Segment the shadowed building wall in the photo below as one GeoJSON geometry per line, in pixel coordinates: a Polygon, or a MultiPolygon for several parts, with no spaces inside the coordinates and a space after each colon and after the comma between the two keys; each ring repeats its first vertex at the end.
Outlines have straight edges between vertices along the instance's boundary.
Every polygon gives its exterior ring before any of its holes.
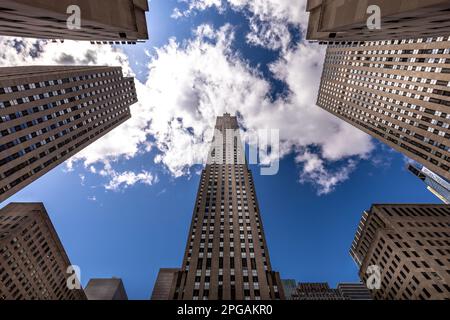
{"type": "Polygon", "coordinates": [[[0,4],[0,35],[49,39],[65,39],[99,41],[108,41],[132,43],[138,40],[148,39],[148,34],[145,13],[148,9],[148,0],[58,0],[2,0],[0,4]],[[67,20],[71,14],[67,14],[67,8],[72,5],[78,5],[81,11],[81,30],[72,30],[67,27],[67,20]]]}
{"type": "Polygon", "coordinates": [[[445,0],[341,0],[307,0],[307,11],[310,12],[308,28],[306,37],[308,40],[331,41],[366,41],[381,40],[404,39],[422,37],[450,36],[450,2],[445,0]],[[381,11],[381,30],[372,30],[367,27],[367,20],[373,13],[367,13],[369,5],[377,5],[381,11]]]}

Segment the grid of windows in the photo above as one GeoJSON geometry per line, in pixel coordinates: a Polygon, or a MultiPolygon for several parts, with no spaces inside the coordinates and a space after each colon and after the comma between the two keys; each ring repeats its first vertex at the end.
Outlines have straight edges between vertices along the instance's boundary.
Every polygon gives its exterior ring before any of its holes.
{"type": "Polygon", "coordinates": [[[41,204],[11,204],[0,210],[0,300],[36,300],[71,300],[86,299],[82,290],[70,290],[66,283],[68,275],[67,268],[70,264],[57,237],[45,210],[41,204]]]}
{"type": "Polygon", "coordinates": [[[26,68],[3,68],[0,73],[0,124],[0,201],[4,199],[80,150],[131,117],[129,107],[137,101],[133,79],[123,77],[120,68],[100,67],[28,67],[26,68]],[[23,77],[27,72],[32,74],[23,77]]]}
{"type": "Polygon", "coordinates": [[[182,270],[179,274],[173,297],[177,299],[244,299],[248,300],[271,299],[279,299],[283,295],[278,291],[279,275],[271,270],[251,172],[242,157],[244,152],[237,128],[236,118],[226,115],[218,118],[216,131],[206,167],[202,173],[182,270]]]}
{"type": "Polygon", "coordinates": [[[372,291],[375,299],[402,299],[406,300],[415,299],[450,299],[450,208],[446,205],[375,205],[362,218],[350,252],[360,268],[360,277],[365,284],[370,274],[366,273],[368,266],[377,265],[381,271],[381,289],[372,291]]]}
{"type": "Polygon", "coordinates": [[[408,40],[375,41],[356,46],[350,45],[330,46],[327,51],[317,105],[370,134],[443,176],[450,179],[450,111],[450,37],[435,38],[408,40]]]}

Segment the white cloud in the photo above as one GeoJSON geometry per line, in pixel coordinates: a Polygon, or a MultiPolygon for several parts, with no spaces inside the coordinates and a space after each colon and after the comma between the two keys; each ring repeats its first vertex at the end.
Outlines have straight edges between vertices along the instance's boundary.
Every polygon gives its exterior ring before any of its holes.
{"type": "MultiPolygon", "coordinates": [[[[252,68],[232,48],[234,34],[232,26],[226,25],[217,30],[209,25],[200,25],[194,32],[193,38],[181,43],[172,38],[165,46],[156,49],[156,54],[148,65],[149,75],[147,82],[143,84],[136,80],[136,85],[139,103],[132,106],[132,118],[80,152],[68,162],[69,168],[75,161],[82,161],[87,171],[99,174],[110,180],[104,187],[113,191],[139,183],[151,185],[159,180],[149,170],[117,172],[111,167],[118,159],[130,159],[144,153],[157,150],[153,165],[162,165],[174,177],[195,173],[197,169],[191,170],[194,165],[204,163],[208,151],[216,116],[228,112],[242,115],[243,125],[251,132],[264,128],[280,129],[281,155],[284,156],[292,152],[300,156],[297,161],[306,165],[299,174],[301,181],[315,183],[320,193],[331,192],[338,183],[347,179],[358,158],[364,158],[373,149],[369,136],[315,106],[319,85],[324,52],[322,47],[302,44],[286,49],[277,61],[269,67],[275,77],[287,84],[288,94],[271,101],[271,83],[257,70],[252,68]],[[330,165],[346,163],[347,163],[329,172],[330,165]],[[306,170],[306,167],[315,163],[315,170],[306,170]],[[103,162],[103,170],[97,167],[103,162]]],[[[0,38],[0,65],[37,64],[54,64],[68,61],[75,64],[91,63],[123,66],[126,75],[132,75],[127,58],[119,49],[67,41],[63,44],[29,40],[20,41],[18,54],[12,41],[0,38]]]]}
{"type": "MultiPolygon", "coordinates": [[[[98,65],[121,66],[125,76],[133,76],[128,59],[121,49],[106,45],[92,45],[87,42],[66,41],[62,43],[54,43],[50,41],[4,37],[0,37],[0,66],[37,65],[98,65]]],[[[135,79],[136,88],[139,102],[131,106],[132,118],[83,150],[67,161],[67,165],[70,170],[75,162],[82,160],[91,173],[96,173],[95,167],[90,166],[97,162],[112,162],[122,158],[128,159],[134,157],[141,152],[140,145],[147,143],[148,127],[150,119],[147,114],[149,106],[146,94],[147,90],[144,85],[135,79]]],[[[81,175],[81,180],[84,185],[85,176],[81,175]]]]}
{"type": "Polygon", "coordinates": [[[307,0],[183,0],[187,7],[184,11],[176,8],[172,16],[174,18],[179,18],[191,15],[198,11],[206,10],[212,8],[216,8],[220,12],[224,12],[227,7],[245,13],[248,17],[251,30],[247,36],[248,43],[264,47],[273,50],[282,49],[284,52],[288,47],[291,41],[291,37],[287,27],[290,26],[297,28],[303,32],[307,29],[308,14],[306,11],[306,4],[307,0]]]}
{"type": "MultiPolygon", "coordinates": [[[[301,44],[287,51],[281,58],[270,67],[275,77],[286,83],[291,93],[272,102],[269,96],[271,88],[269,83],[257,70],[253,69],[237,55],[230,50],[234,38],[233,29],[227,25],[216,31],[206,24],[195,30],[196,37],[182,45],[173,39],[164,47],[157,49],[157,55],[149,65],[150,72],[148,81],[149,99],[153,106],[151,113],[152,122],[149,129],[161,154],[154,161],[165,165],[174,176],[186,175],[193,165],[203,162],[209,146],[209,140],[216,116],[226,111],[234,114],[239,112],[243,119],[245,127],[251,132],[264,128],[280,129],[280,137],[282,141],[281,154],[285,155],[293,151],[302,155],[309,146],[318,146],[318,155],[322,162],[333,162],[349,157],[364,158],[372,149],[370,137],[323,110],[315,106],[319,85],[324,52],[324,47],[301,44]]],[[[322,193],[330,192],[337,184],[347,178],[350,172],[348,165],[340,168],[343,174],[331,184],[323,179],[315,181],[305,179],[309,172],[302,173],[303,181],[310,181],[316,183],[322,193]]],[[[325,164],[321,171],[323,176],[326,172],[325,164]]],[[[317,175],[312,170],[310,175],[317,175]]]]}
{"type": "Polygon", "coordinates": [[[350,159],[346,161],[345,165],[336,171],[327,171],[325,162],[316,154],[306,151],[302,154],[297,155],[296,162],[303,165],[300,175],[300,181],[313,183],[322,186],[318,191],[319,195],[327,194],[333,191],[338,184],[348,179],[351,172],[355,170],[357,164],[354,160],[350,159]]]}
{"type": "Polygon", "coordinates": [[[106,189],[116,191],[135,185],[136,183],[140,183],[145,184],[150,186],[158,182],[158,178],[149,172],[145,170],[137,174],[134,172],[128,171],[120,173],[113,172],[111,173],[112,179],[105,186],[106,189]]]}

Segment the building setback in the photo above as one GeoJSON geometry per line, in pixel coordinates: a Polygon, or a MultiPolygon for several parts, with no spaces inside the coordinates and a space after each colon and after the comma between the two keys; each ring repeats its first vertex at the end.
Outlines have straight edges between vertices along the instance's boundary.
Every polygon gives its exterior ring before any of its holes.
{"type": "Polygon", "coordinates": [[[70,290],[67,285],[68,280],[73,283],[69,278],[72,274],[67,272],[71,264],[45,209],[43,203],[11,203],[0,210],[0,300],[85,300],[86,297],[82,289],[78,290],[70,290]]]}
{"type": "Polygon", "coordinates": [[[110,279],[90,279],[87,286],[84,290],[88,300],[129,300],[125,290],[122,280],[117,278],[112,278],[110,279]]]}
{"type": "Polygon", "coordinates": [[[217,119],[213,145],[209,153],[207,165],[202,173],[181,271],[177,272],[170,294],[171,299],[186,300],[208,299],[213,300],[253,300],[284,299],[284,293],[279,274],[272,270],[251,172],[247,166],[242,143],[240,139],[237,118],[227,114],[217,119]]]}
{"type": "Polygon", "coordinates": [[[450,36],[450,2],[446,0],[423,0],[419,1],[401,0],[308,0],[306,9],[310,14],[307,35],[307,40],[330,41],[358,41],[381,40],[404,39],[422,37],[433,37],[445,35],[450,36]],[[381,29],[372,30],[368,28],[368,19],[373,15],[373,11],[367,13],[370,5],[376,5],[380,8],[381,20],[381,29]]]}
{"type": "Polygon", "coordinates": [[[366,42],[362,45],[338,45],[328,46],[318,98],[318,106],[344,120],[374,137],[445,178],[450,180],[450,37],[438,38],[366,42]]]}
{"type": "Polygon", "coordinates": [[[370,272],[369,267],[376,266],[380,271],[380,289],[372,289],[372,296],[378,300],[409,300],[428,299],[437,300],[450,299],[450,263],[449,259],[450,241],[450,205],[420,204],[378,204],[372,206],[370,210],[364,213],[360,222],[351,248],[350,253],[359,268],[359,274],[363,283],[367,283],[369,276],[376,280],[376,273],[370,272]]]}
{"type": "Polygon", "coordinates": [[[12,67],[0,68],[0,202],[4,200],[40,177],[130,118],[130,106],[137,101],[133,78],[124,78],[120,67],[76,67],[54,66],[35,66],[31,67],[12,67]]]}
{"type": "Polygon", "coordinates": [[[171,287],[172,289],[172,284],[177,274],[180,270],[179,268],[160,268],[152,293],[151,300],[171,300],[170,293],[171,287]]]}
{"type": "Polygon", "coordinates": [[[370,291],[365,284],[361,283],[339,283],[337,288],[341,293],[344,297],[350,300],[372,300],[372,296],[370,291]]]}
{"type": "Polygon", "coordinates": [[[147,0],[60,0],[56,1],[50,0],[2,0],[0,8],[0,35],[49,39],[64,39],[98,41],[108,41],[124,43],[133,43],[139,40],[148,39],[148,35],[145,12],[149,10],[147,0]],[[67,13],[68,7],[76,4],[80,9],[81,29],[68,29],[67,20],[73,13],[67,13]]]}

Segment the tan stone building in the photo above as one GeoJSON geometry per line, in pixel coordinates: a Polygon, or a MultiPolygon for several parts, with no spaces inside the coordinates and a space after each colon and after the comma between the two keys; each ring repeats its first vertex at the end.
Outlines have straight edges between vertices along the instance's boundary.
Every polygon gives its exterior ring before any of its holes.
{"type": "Polygon", "coordinates": [[[169,298],[179,300],[253,300],[284,299],[284,293],[279,274],[272,270],[252,175],[246,163],[244,149],[239,135],[237,118],[228,114],[217,118],[215,135],[206,166],[202,173],[181,271],[176,272],[169,298]]]}
{"type": "Polygon", "coordinates": [[[2,0],[0,4],[0,35],[49,39],[62,39],[100,41],[105,41],[117,43],[133,43],[139,40],[148,39],[148,34],[145,14],[148,9],[148,4],[147,0],[44,0],[2,0]],[[68,29],[67,20],[73,14],[67,12],[70,5],[77,5],[80,9],[81,29],[68,29]]]}
{"type": "Polygon", "coordinates": [[[73,283],[69,277],[73,274],[66,272],[71,264],[45,209],[43,203],[12,203],[0,210],[0,300],[85,300],[86,297],[82,289],[78,290],[70,290],[66,282],[73,283]]]}
{"type": "Polygon", "coordinates": [[[328,42],[333,41],[358,41],[404,39],[424,37],[450,36],[450,2],[445,0],[341,0],[307,0],[307,10],[310,14],[306,39],[328,42]],[[368,13],[368,9],[371,4],[380,7],[381,21],[381,29],[369,29],[367,23],[373,12],[368,13]]]}
{"type": "Polygon", "coordinates": [[[124,78],[120,67],[34,66],[30,67],[0,67],[0,202],[12,195],[69,158],[131,117],[129,106],[137,101],[133,78],[124,78]]]}
{"type": "Polygon", "coordinates": [[[416,204],[389,204],[385,205],[373,205],[370,210],[364,213],[357,229],[350,253],[360,269],[359,274],[364,284],[374,272],[367,273],[369,266],[377,266],[380,271],[380,288],[372,290],[372,294],[375,299],[401,300],[432,299],[439,300],[450,299],[450,205],[416,204]]]}
{"type": "Polygon", "coordinates": [[[336,45],[328,46],[318,98],[317,105],[385,143],[393,148],[445,178],[450,180],[450,37],[441,37],[434,39],[423,39],[375,41],[366,42],[361,45],[336,45]]]}

